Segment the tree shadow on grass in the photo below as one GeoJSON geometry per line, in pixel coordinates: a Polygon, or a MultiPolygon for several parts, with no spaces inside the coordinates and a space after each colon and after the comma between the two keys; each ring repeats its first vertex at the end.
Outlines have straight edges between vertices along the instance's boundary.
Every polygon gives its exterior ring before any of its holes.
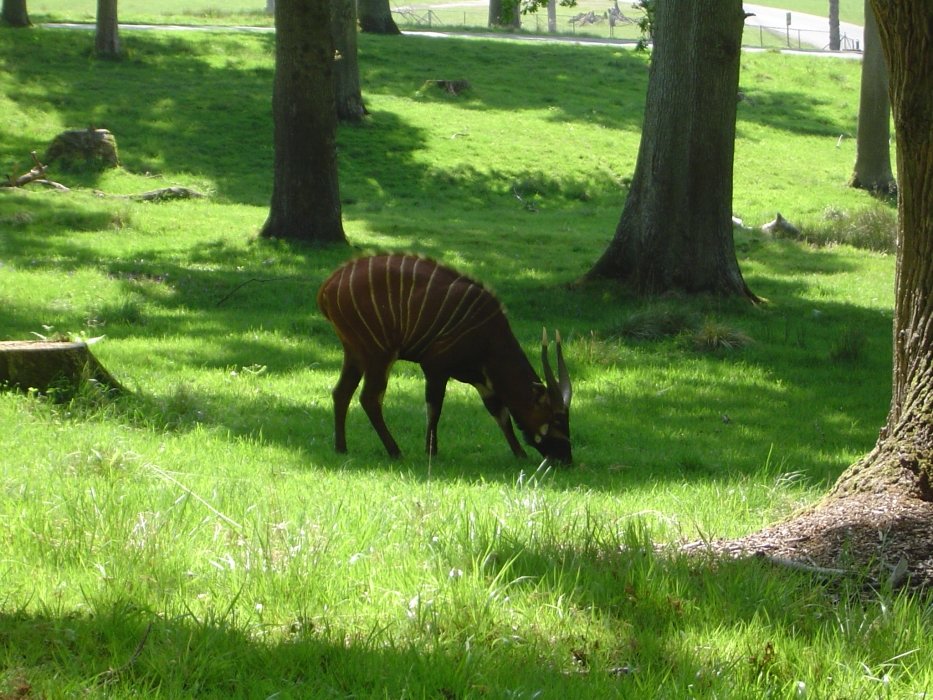
{"type": "MultiPolygon", "coordinates": [[[[158,594],[148,602],[144,589],[179,576],[156,566],[142,583],[112,582],[84,589],[81,613],[45,600],[19,602],[27,597],[10,591],[0,614],[0,657],[7,667],[0,693],[47,696],[71,693],[219,697],[406,697],[611,697],[680,696],[699,692],[716,697],[756,688],[764,694],[785,690],[788,676],[811,686],[821,682],[822,670],[808,667],[816,654],[890,667],[891,648],[883,648],[897,619],[889,619],[888,601],[859,598],[859,580],[828,586],[800,573],[780,572],[757,560],[716,562],[655,554],[645,542],[619,548],[609,541],[584,550],[555,545],[524,548],[497,541],[461,584],[454,578],[434,590],[431,607],[411,614],[410,606],[384,610],[379,621],[340,617],[341,604],[329,610],[325,585],[299,576],[283,601],[267,601],[274,574],[237,574],[237,591],[215,591],[203,601],[180,596],[165,604],[158,594]],[[569,620],[583,616],[590,621],[585,635],[571,625],[537,623],[537,615],[513,613],[507,591],[518,600],[528,591],[543,601],[556,601],[569,620]],[[265,600],[281,616],[270,620],[254,602],[265,600]],[[847,633],[849,618],[875,622],[847,633]]],[[[894,689],[912,675],[891,673],[894,689]]]]}
{"type": "MultiPolygon", "coordinates": [[[[217,185],[220,200],[262,206],[268,203],[273,158],[271,100],[273,36],[226,33],[181,34],[136,32],[127,37],[128,57],[120,62],[99,62],[90,57],[90,36],[85,32],[39,29],[7,34],[0,55],[17,80],[9,96],[24,111],[55,111],[64,125],[76,129],[90,125],[109,128],[117,137],[123,162],[128,171],[188,173],[207,176],[217,185]],[[54,70],[36,74],[34,61],[23,61],[21,55],[38,49],[57,56],[54,70]],[[244,42],[261,47],[262,59],[243,49],[244,42]]],[[[497,110],[507,115],[521,110],[546,110],[552,120],[593,124],[612,129],[638,131],[641,126],[646,81],[645,58],[627,50],[593,49],[541,44],[532,45],[457,39],[435,40],[418,37],[381,37],[365,35],[360,56],[363,84],[383,94],[413,98],[427,79],[465,73],[474,85],[467,98],[451,102],[467,109],[497,110]],[[521,64],[522,70],[496,69],[521,64]]],[[[363,127],[340,129],[342,189],[349,198],[372,205],[388,198],[428,197],[445,180],[480,201],[489,191],[510,190],[512,183],[497,183],[494,175],[477,178],[475,173],[434,171],[413,157],[424,145],[425,134],[384,110],[374,112],[363,127]],[[373,149],[385,157],[375,172],[373,149]]],[[[772,98],[783,105],[780,127],[809,131],[821,120],[808,104],[787,94],[772,98]]],[[[31,143],[9,129],[0,129],[0,147],[22,164],[31,150],[43,151],[45,144],[31,143]]],[[[99,175],[72,176],[82,186],[95,187],[99,175]]],[[[749,110],[746,118],[754,120],[775,110],[749,110]]],[[[618,191],[611,183],[583,183],[618,191]]],[[[420,99],[452,101],[427,95],[420,99]]],[[[579,189],[575,183],[565,183],[569,190],[579,189]]],[[[836,134],[838,125],[826,126],[836,134]]]]}
{"type": "MultiPolygon", "coordinates": [[[[707,481],[760,472],[776,444],[776,468],[803,474],[815,482],[829,481],[845,467],[832,457],[848,445],[869,447],[883,418],[889,386],[889,316],[852,305],[826,302],[815,316],[806,283],[784,281],[801,266],[814,276],[847,274],[852,266],[832,250],[808,250],[791,242],[749,247],[762,260],[761,287],[774,302],[758,309],[714,299],[673,301],[741,327],[757,342],[742,351],[701,354],[679,345],[634,342],[615,335],[623,317],[646,303],[623,295],[610,283],[566,288],[566,270],[515,268],[513,248],[480,244],[470,254],[471,274],[490,281],[510,311],[513,329],[540,374],[536,345],[543,324],[564,334],[577,389],[573,413],[573,435],[579,468],[559,473],[558,486],[611,490],[656,481],[707,481]],[[868,344],[859,361],[840,365],[829,356],[830,349],[846,327],[861,329],[868,344]],[[616,364],[624,369],[619,379],[608,380],[606,370],[616,364]],[[876,396],[877,410],[865,405],[866,396],[876,396]],[[863,416],[875,413],[878,423],[865,425],[863,416]],[[802,418],[788,434],[789,415],[802,418]]],[[[109,335],[99,354],[113,373],[151,399],[149,410],[168,405],[181,386],[195,419],[177,425],[185,430],[201,422],[223,428],[232,436],[255,438],[293,448],[303,446],[312,464],[342,469],[348,458],[332,454],[332,420],[329,392],[339,372],[341,352],[338,341],[315,307],[315,290],[332,268],[354,252],[343,249],[309,249],[265,243],[244,247],[217,240],[195,245],[184,258],[156,247],[139,248],[131,258],[103,260],[77,236],[14,230],[9,241],[13,265],[28,265],[39,255],[37,268],[65,274],[82,269],[101,271],[118,283],[118,300],[60,313],[52,323],[60,330],[80,329],[91,317],[97,322],[87,335],[109,335]],[[253,381],[256,396],[225,386],[231,372],[241,372],[262,370],[253,381]],[[154,378],[175,378],[155,392],[145,386],[154,378]],[[264,264],[267,255],[286,261],[271,272],[264,264]],[[135,347],[153,340],[141,365],[135,347]],[[302,384],[304,400],[285,398],[302,384]],[[204,383],[213,373],[218,385],[208,388],[204,383]]],[[[520,471],[533,472],[537,460],[514,461],[473,390],[451,390],[440,429],[441,455],[434,464],[433,477],[513,481],[520,471]]],[[[390,461],[357,403],[351,404],[348,435],[352,468],[402,469],[425,475],[423,381],[417,366],[399,363],[387,391],[386,418],[407,457],[400,463],[390,461]]],[[[17,305],[4,313],[5,332],[41,332],[37,319],[50,319],[46,305],[17,305]]],[[[438,241],[437,252],[444,258],[444,241],[438,241]]]]}

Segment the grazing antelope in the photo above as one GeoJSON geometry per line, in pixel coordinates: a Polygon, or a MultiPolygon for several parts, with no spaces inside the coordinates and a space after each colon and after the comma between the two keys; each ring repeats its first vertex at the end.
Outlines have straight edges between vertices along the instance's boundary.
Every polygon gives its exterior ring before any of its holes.
{"type": "Polygon", "coordinates": [[[343,346],[344,356],[341,374],[333,391],[336,451],[346,452],[345,421],[350,400],[362,378],[361,404],[390,456],[399,457],[400,451],[383,419],[382,402],[392,364],[398,359],[419,363],[424,373],[427,414],[426,451],[433,456],[437,450],[437,427],[449,377],[475,386],[516,456],[526,456],[511,427],[514,418],[526,441],[545,456],[569,464],[572,460],[569,432],[569,411],[572,389],[557,333],[556,352],[559,381],[548,363],[546,330],[542,336],[542,362],[547,385],[541,383],[514,336],[498,299],[482,285],[434,261],[413,255],[391,254],[355,259],[336,269],[322,285],[317,296],[318,307],[333,326],[343,346]]]}

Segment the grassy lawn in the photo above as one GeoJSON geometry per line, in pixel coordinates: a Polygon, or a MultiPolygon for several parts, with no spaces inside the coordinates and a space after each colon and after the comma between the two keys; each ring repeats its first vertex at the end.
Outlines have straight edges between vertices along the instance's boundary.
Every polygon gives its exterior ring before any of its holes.
{"type": "Polygon", "coordinates": [[[611,284],[574,285],[611,239],[637,155],[647,58],[615,48],[361,36],[361,69],[369,120],[339,133],[342,198],[350,249],[307,249],[258,240],[271,189],[271,91],[273,38],[267,35],[124,32],[125,61],[96,62],[85,32],[2,29],[0,33],[0,161],[3,173],[22,173],[60,129],[95,125],[117,135],[123,168],[101,174],[51,170],[72,192],[0,190],[0,339],[105,336],[94,352],[133,393],[114,401],[87,391],[67,402],[0,393],[0,697],[422,697],[441,698],[919,697],[933,689],[930,600],[863,586],[859,578],[823,581],[754,561],[716,563],[655,552],[665,543],[745,534],[814,500],[875,440],[890,398],[893,257],[889,251],[892,208],[846,186],[853,162],[859,64],[770,54],[743,55],[733,211],[751,228],[736,232],[741,266],[752,289],[769,301],[757,307],[712,298],[633,300],[611,284]],[[331,269],[351,255],[378,249],[418,251],[457,266],[495,288],[534,364],[541,325],[561,329],[574,383],[574,468],[538,474],[536,461],[516,461],[471,388],[451,384],[439,433],[440,455],[429,462],[423,454],[423,384],[417,366],[395,367],[385,412],[405,457],[389,461],[357,403],[350,407],[347,456],[332,452],[330,391],[339,369],[340,345],[314,306],[315,289],[331,269]],[[207,192],[206,200],[150,204],[112,197],[177,184],[207,192]],[[778,211],[801,228],[804,240],[777,240],[754,230],[778,211]],[[472,89],[459,99],[421,91],[425,79],[468,78],[472,89]]]}

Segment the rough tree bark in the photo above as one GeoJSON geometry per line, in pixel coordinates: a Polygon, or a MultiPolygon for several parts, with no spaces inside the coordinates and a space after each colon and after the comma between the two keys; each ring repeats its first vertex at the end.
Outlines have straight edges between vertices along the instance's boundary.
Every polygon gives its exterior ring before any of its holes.
{"type": "Polygon", "coordinates": [[[26,0],[3,0],[2,9],[0,12],[0,19],[9,26],[21,28],[31,26],[30,20],[28,16],[26,0]]]}
{"type": "Polygon", "coordinates": [[[361,95],[358,60],[356,3],[352,0],[331,0],[331,26],[336,55],[334,70],[335,84],[335,102],[338,121],[357,123],[367,114],[361,95]]]}
{"type": "Polygon", "coordinates": [[[876,16],[889,69],[891,102],[894,114],[899,181],[897,268],[895,292],[894,347],[892,403],[885,427],[873,451],[843,474],[832,492],[838,497],[862,489],[883,490],[891,484],[904,485],[915,497],[933,502],[933,70],[933,37],[928,30],[933,24],[933,5],[927,0],[870,0],[876,16]]]}
{"type": "Polygon", "coordinates": [[[933,5],[927,0],[871,0],[889,70],[891,106],[894,115],[899,183],[897,260],[893,354],[892,399],[887,420],[872,451],[847,469],[821,503],[787,521],[732,542],[714,544],[713,549],[733,553],[779,554],[782,561],[805,561],[822,566],[870,567],[873,577],[894,586],[909,582],[914,587],[933,588],[933,72],[928,67],[933,64],[933,5]]]}
{"type": "Polygon", "coordinates": [[[275,7],[276,41],[276,62],[273,86],[273,107],[275,162],[270,214],[261,231],[263,237],[288,239],[310,243],[346,243],[341,217],[336,150],[336,119],[334,84],[334,47],[330,27],[330,3],[326,0],[278,0],[275,7]]]}
{"type": "Polygon", "coordinates": [[[519,0],[490,0],[489,4],[488,25],[493,28],[504,28],[516,30],[521,28],[521,22],[520,5],[519,0]]]}
{"type": "Polygon", "coordinates": [[[744,15],[741,0],[700,0],[691,3],[657,0],[655,13],[653,50],[642,136],[633,181],[613,239],[586,277],[616,279],[640,294],[658,294],[676,290],[691,293],[707,292],[755,298],[744,282],[735,255],[732,224],[732,182],[740,52],[744,15]]]}
{"type": "Polygon", "coordinates": [[[85,382],[93,382],[111,392],[121,392],[125,389],[99,362],[90,351],[87,344],[83,342],[53,341],[2,341],[0,345],[0,388],[13,388],[23,391],[34,390],[44,394],[55,391],[60,398],[70,398],[85,382]]]}
{"type": "Polygon", "coordinates": [[[869,0],[865,0],[865,18],[860,99],[857,134],[857,152],[851,186],[882,195],[896,194],[897,186],[891,165],[889,137],[890,109],[890,100],[888,96],[888,75],[877,24],[869,0]]]}
{"type": "Polygon", "coordinates": [[[117,0],[98,0],[97,9],[95,44],[95,52],[99,57],[115,59],[120,57],[121,51],[118,28],[117,0]]]}
{"type": "Polygon", "coordinates": [[[379,34],[397,35],[401,33],[392,16],[388,0],[357,0],[357,9],[360,27],[363,32],[379,34]]]}

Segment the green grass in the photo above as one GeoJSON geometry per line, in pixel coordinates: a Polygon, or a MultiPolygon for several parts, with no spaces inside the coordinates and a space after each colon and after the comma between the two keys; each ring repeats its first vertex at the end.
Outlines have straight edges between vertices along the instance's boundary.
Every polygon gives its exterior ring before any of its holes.
{"type": "Polygon", "coordinates": [[[857,104],[858,65],[771,54],[744,56],[736,159],[735,212],[753,227],[781,213],[804,231],[831,231],[818,240],[776,240],[750,229],[736,233],[740,264],[752,289],[769,301],[758,307],[715,299],[632,300],[611,284],[572,286],[611,238],[635,161],[646,77],[646,57],[602,47],[531,46],[509,42],[361,37],[361,69],[370,118],[338,134],[345,225],[354,249],[304,249],[258,240],[271,188],[271,36],[124,32],[125,61],[96,63],[87,33],[0,30],[1,171],[22,173],[58,130],[94,124],[116,133],[124,168],[106,173],[50,172],[74,191],[0,191],[0,338],[106,335],[94,352],[134,393],[114,401],[86,392],[65,405],[11,393],[0,399],[0,697],[687,697],[914,697],[932,688],[930,600],[863,588],[860,581],[822,582],[754,561],[717,563],[658,554],[654,544],[745,534],[812,501],[873,442],[889,403],[893,256],[839,242],[826,222],[883,218],[886,205],[846,186],[853,162],[857,104]],[[423,384],[416,366],[396,366],[386,399],[386,416],[406,456],[391,462],[356,403],[350,408],[347,456],[333,454],[329,391],[339,370],[340,347],[312,301],[319,282],[342,260],[368,249],[414,250],[438,257],[489,283],[506,304],[517,336],[533,358],[541,325],[560,328],[574,382],[574,469],[536,475],[536,461],[515,461],[471,388],[452,384],[440,428],[440,456],[423,457],[423,384]],[[208,191],[208,200],[147,204],[94,195],[140,192],[172,183],[208,191]],[[418,93],[427,78],[468,78],[472,89],[460,98],[418,93]]]}

